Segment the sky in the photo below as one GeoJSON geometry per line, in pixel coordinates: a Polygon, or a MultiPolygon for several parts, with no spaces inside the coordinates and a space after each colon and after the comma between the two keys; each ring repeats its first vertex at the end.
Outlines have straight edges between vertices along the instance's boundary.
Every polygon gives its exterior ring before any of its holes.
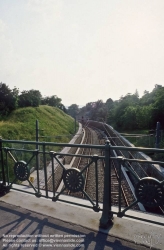
{"type": "Polygon", "coordinates": [[[141,98],[145,89],[151,92],[156,84],[164,86],[164,0],[96,0],[0,0],[0,82],[6,83],[12,90],[16,86],[20,91],[33,89],[41,91],[42,97],[56,95],[62,99],[62,103],[66,106],[70,106],[71,104],[84,105],[89,102],[100,100],[104,102],[109,98],[116,100],[129,93],[133,94],[137,89],[141,98]]]}

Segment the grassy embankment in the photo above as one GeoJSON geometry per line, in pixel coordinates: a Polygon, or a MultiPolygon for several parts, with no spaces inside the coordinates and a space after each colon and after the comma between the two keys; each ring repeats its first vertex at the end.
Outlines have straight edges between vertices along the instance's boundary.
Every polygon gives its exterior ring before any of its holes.
{"type": "MultiPolygon", "coordinates": [[[[75,123],[73,118],[69,116],[59,109],[54,107],[44,105],[35,108],[31,107],[25,108],[21,108],[14,111],[7,117],[0,120],[0,136],[3,139],[15,140],[36,141],[36,120],[40,121],[39,122],[39,141],[55,142],[60,143],[65,143],[69,142],[71,138],[75,131],[75,123]],[[45,135],[47,137],[41,137],[45,135]]],[[[27,162],[31,157],[30,153],[20,152],[15,150],[11,152],[17,161],[23,160],[27,162]]],[[[6,144],[6,146],[19,149],[25,148],[26,149],[35,149],[35,145],[31,146],[31,145],[24,144],[18,143],[20,144],[6,144]]],[[[8,156],[8,163],[10,170],[10,174],[13,178],[13,167],[14,163],[12,159],[8,156]]],[[[53,147],[55,148],[46,147],[46,152],[51,150],[56,151],[60,151],[61,147],[53,147]]],[[[29,163],[31,169],[36,166],[36,157],[29,163]]],[[[47,161],[49,161],[49,157],[47,155],[47,161]]],[[[41,166],[42,164],[42,158],[41,160],[41,166]]],[[[42,150],[42,147],[39,148],[42,150]]]]}
{"type": "MultiPolygon", "coordinates": [[[[14,111],[7,117],[0,121],[0,135],[3,139],[26,140],[34,141],[36,133],[35,126],[37,120],[39,120],[40,136],[45,136],[70,135],[74,133],[74,119],[69,116],[59,109],[58,108],[42,105],[42,106],[34,108],[33,107],[23,108],[18,109],[14,111]]],[[[59,142],[64,142],[68,141],[68,138],[64,137],[60,138],[59,142]]]]}

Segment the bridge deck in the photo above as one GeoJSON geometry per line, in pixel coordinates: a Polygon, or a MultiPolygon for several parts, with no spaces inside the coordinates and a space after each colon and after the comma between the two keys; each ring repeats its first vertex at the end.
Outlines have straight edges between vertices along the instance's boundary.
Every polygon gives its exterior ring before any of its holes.
{"type": "MultiPolygon", "coordinates": [[[[162,226],[158,226],[143,222],[136,221],[131,219],[114,217],[114,225],[107,230],[101,229],[99,227],[99,220],[101,216],[101,213],[96,213],[88,209],[67,204],[59,202],[53,202],[44,198],[39,198],[12,190],[8,194],[0,198],[0,204],[1,224],[0,229],[1,241],[0,243],[1,249],[25,249],[29,250],[36,249],[87,249],[91,250],[106,249],[142,249],[164,249],[164,229],[162,226]],[[12,245],[8,248],[9,239],[14,241],[9,244],[19,244],[16,246],[12,245]],[[13,238],[13,235],[17,235],[17,238],[13,238]],[[81,243],[81,247],[76,245],[81,243]],[[15,241],[17,240],[22,240],[22,242],[15,241]],[[42,246],[41,244],[45,244],[47,246],[42,246]],[[36,243],[40,241],[40,247],[38,243],[36,243]],[[85,242],[79,242],[83,240],[85,242]],[[3,246],[3,244],[8,246],[3,246]]],[[[160,217],[161,223],[164,218],[160,217]]]]}

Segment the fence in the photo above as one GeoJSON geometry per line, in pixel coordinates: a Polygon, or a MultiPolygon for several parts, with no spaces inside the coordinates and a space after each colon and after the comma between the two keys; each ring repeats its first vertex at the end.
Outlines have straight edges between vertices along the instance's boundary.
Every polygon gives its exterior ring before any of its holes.
{"type": "Polygon", "coordinates": [[[119,218],[125,216],[158,224],[163,225],[161,222],[154,221],[128,215],[126,212],[139,202],[148,207],[164,206],[164,178],[160,181],[152,177],[140,178],[136,175],[134,171],[129,167],[128,171],[133,175],[137,182],[135,189],[136,200],[131,204],[125,208],[121,208],[121,177],[122,173],[121,168],[127,162],[134,162],[164,165],[164,162],[134,159],[130,159],[121,157],[111,157],[110,150],[153,152],[160,153],[164,153],[164,150],[160,149],[141,148],[137,148],[117,146],[111,146],[108,140],[105,145],[67,144],[62,144],[46,142],[19,141],[11,140],[6,140],[0,139],[0,172],[1,170],[0,188],[1,196],[12,189],[35,195],[37,197],[44,197],[55,202],[58,201],[69,203],[80,206],[83,206],[92,209],[96,212],[102,211],[102,215],[100,221],[100,227],[106,228],[110,224],[112,223],[113,214],[116,214],[119,218]],[[76,168],[67,169],[60,159],[62,156],[76,156],[72,154],[63,154],[59,152],[55,152],[55,147],[67,147],[90,148],[100,149],[104,151],[104,156],[94,155],[83,155],[77,154],[76,157],[83,157],[89,159],[89,163],[87,163],[81,171],[76,168]],[[118,205],[117,211],[113,209],[111,199],[111,160],[117,161],[119,166],[118,175],[119,186],[118,205]],[[84,184],[85,180],[84,171],[94,164],[95,171],[95,192],[96,192],[94,201],[84,190],[84,184]],[[102,204],[100,203],[99,198],[98,163],[99,160],[104,160],[105,164],[104,175],[104,195],[102,204]],[[63,194],[66,189],[70,192],[75,193],[81,191],[89,202],[89,206],[88,204],[73,202],[67,199],[63,194]],[[55,184],[54,167],[56,161],[63,170],[62,180],[64,185],[60,192],[56,192],[55,184]],[[49,192],[48,189],[47,160],[51,163],[51,170],[53,191],[49,192]],[[44,189],[40,187],[40,164],[38,159],[41,159],[43,165],[44,179],[45,184],[44,189]],[[35,165],[36,173],[36,185],[33,184],[30,177],[30,169],[32,166],[32,161],[35,165]],[[19,160],[14,157],[14,151],[23,152],[24,159],[19,160]],[[27,189],[22,189],[22,182],[27,181],[31,188],[29,192],[27,189]],[[22,144],[25,146],[19,149],[17,147],[13,148],[13,144],[22,144]]]}

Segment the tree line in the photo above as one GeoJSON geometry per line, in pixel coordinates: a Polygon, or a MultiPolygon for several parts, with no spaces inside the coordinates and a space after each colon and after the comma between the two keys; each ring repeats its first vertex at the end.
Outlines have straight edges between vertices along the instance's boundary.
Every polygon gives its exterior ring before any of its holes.
{"type": "Polygon", "coordinates": [[[80,118],[95,120],[108,123],[120,131],[123,130],[152,129],[155,129],[157,121],[161,123],[161,127],[164,128],[164,87],[160,85],[156,85],[152,91],[153,92],[144,91],[144,95],[140,98],[139,97],[137,89],[134,94],[129,93],[125,96],[121,96],[119,100],[114,101],[109,97],[105,103],[101,100],[94,102],[87,103],[84,107],[78,109],[78,105],[74,104],[68,107],[68,113],[74,117],[78,117],[78,119],[82,119],[80,118]]]}
{"type": "Polygon", "coordinates": [[[162,128],[164,128],[164,86],[156,84],[154,88],[151,92],[145,90],[143,95],[140,99],[139,97],[137,89],[134,94],[129,93],[124,96],[121,96],[119,100],[114,101],[109,97],[105,103],[101,100],[96,101],[87,103],[84,107],[80,108],[77,104],[73,104],[68,107],[68,109],[61,103],[62,99],[54,95],[47,97],[42,96],[39,90],[25,90],[20,93],[18,88],[10,89],[6,84],[1,82],[0,85],[0,117],[3,117],[7,115],[12,111],[18,108],[25,107],[37,107],[40,105],[47,105],[59,108],[73,117],[79,119],[83,117],[86,119],[96,120],[101,122],[105,122],[111,125],[120,131],[123,130],[151,129],[155,129],[157,122],[160,122],[162,128]]]}
{"type": "Polygon", "coordinates": [[[39,90],[33,90],[35,89],[29,90],[25,90],[20,93],[18,88],[14,87],[14,89],[10,89],[6,84],[1,82],[0,85],[0,117],[3,117],[7,115],[12,111],[18,108],[27,107],[37,107],[40,105],[47,105],[59,108],[65,112],[66,112],[66,110],[65,106],[60,102],[63,100],[55,95],[53,95],[49,97],[43,97],[40,92],[39,90]]]}

